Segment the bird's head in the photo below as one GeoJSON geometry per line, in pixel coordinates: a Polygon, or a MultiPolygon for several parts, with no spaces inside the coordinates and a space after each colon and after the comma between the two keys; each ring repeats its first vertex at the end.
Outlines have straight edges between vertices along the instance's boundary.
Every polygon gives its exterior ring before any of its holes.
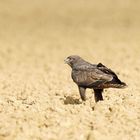
{"type": "Polygon", "coordinates": [[[64,60],[66,64],[67,63],[69,66],[74,67],[72,66],[81,60],[81,57],[76,55],[73,55],[69,56],[64,60]]]}

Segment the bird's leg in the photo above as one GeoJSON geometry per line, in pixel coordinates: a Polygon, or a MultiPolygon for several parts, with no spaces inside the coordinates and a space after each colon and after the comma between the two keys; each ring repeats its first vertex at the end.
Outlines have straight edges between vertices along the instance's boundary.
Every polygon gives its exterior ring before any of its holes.
{"type": "Polygon", "coordinates": [[[98,102],[99,100],[103,100],[103,96],[102,95],[103,89],[94,89],[94,92],[95,102],[98,102]]]}
{"type": "Polygon", "coordinates": [[[78,86],[80,95],[82,100],[85,101],[86,99],[86,95],[85,94],[86,88],[78,86]]]}

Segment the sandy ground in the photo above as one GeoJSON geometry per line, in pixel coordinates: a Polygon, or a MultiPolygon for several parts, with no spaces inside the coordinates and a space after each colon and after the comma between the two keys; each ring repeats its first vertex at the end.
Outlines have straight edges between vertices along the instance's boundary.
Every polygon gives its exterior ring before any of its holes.
{"type": "Polygon", "coordinates": [[[139,16],[140,10],[140,2],[131,0],[123,2],[122,0],[114,1],[109,0],[105,1],[79,0],[75,1],[57,0],[48,1],[44,0],[0,0],[0,140],[88,140],[139,140],[140,138],[140,59],[140,20],[139,16]],[[77,87],[71,79],[70,74],[71,70],[63,61],[67,56],[72,54],[77,54],[89,61],[93,63],[101,62],[112,69],[118,74],[120,79],[128,84],[128,88],[124,89],[109,89],[104,92],[104,101],[95,104],[93,95],[91,90],[87,90],[87,101],[83,103],[79,99],[79,95],[77,87]]]}

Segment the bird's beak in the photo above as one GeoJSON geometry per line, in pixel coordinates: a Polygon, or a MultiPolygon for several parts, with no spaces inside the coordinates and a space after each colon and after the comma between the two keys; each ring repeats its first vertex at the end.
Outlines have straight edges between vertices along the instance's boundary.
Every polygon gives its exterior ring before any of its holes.
{"type": "Polygon", "coordinates": [[[67,57],[64,61],[66,65],[67,63],[68,65],[69,60],[67,57]]]}

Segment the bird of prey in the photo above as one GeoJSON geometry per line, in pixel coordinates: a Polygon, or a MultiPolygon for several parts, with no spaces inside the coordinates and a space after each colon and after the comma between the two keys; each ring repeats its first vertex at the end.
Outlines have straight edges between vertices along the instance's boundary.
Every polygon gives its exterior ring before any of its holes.
{"type": "Polygon", "coordinates": [[[65,59],[65,63],[66,63],[72,68],[72,72],[71,75],[73,80],[78,86],[80,95],[82,100],[84,101],[86,100],[86,96],[85,94],[86,88],[90,88],[94,90],[95,103],[96,102],[97,102],[104,99],[103,98],[102,93],[105,88],[122,88],[126,87],[126,85],[125,83],[120,81],[117,75],[110,69],[105,66],[101,63],[97,64],[92,64],[86,61],[79,56],[75,55],[71,55],[65,59]]]}

